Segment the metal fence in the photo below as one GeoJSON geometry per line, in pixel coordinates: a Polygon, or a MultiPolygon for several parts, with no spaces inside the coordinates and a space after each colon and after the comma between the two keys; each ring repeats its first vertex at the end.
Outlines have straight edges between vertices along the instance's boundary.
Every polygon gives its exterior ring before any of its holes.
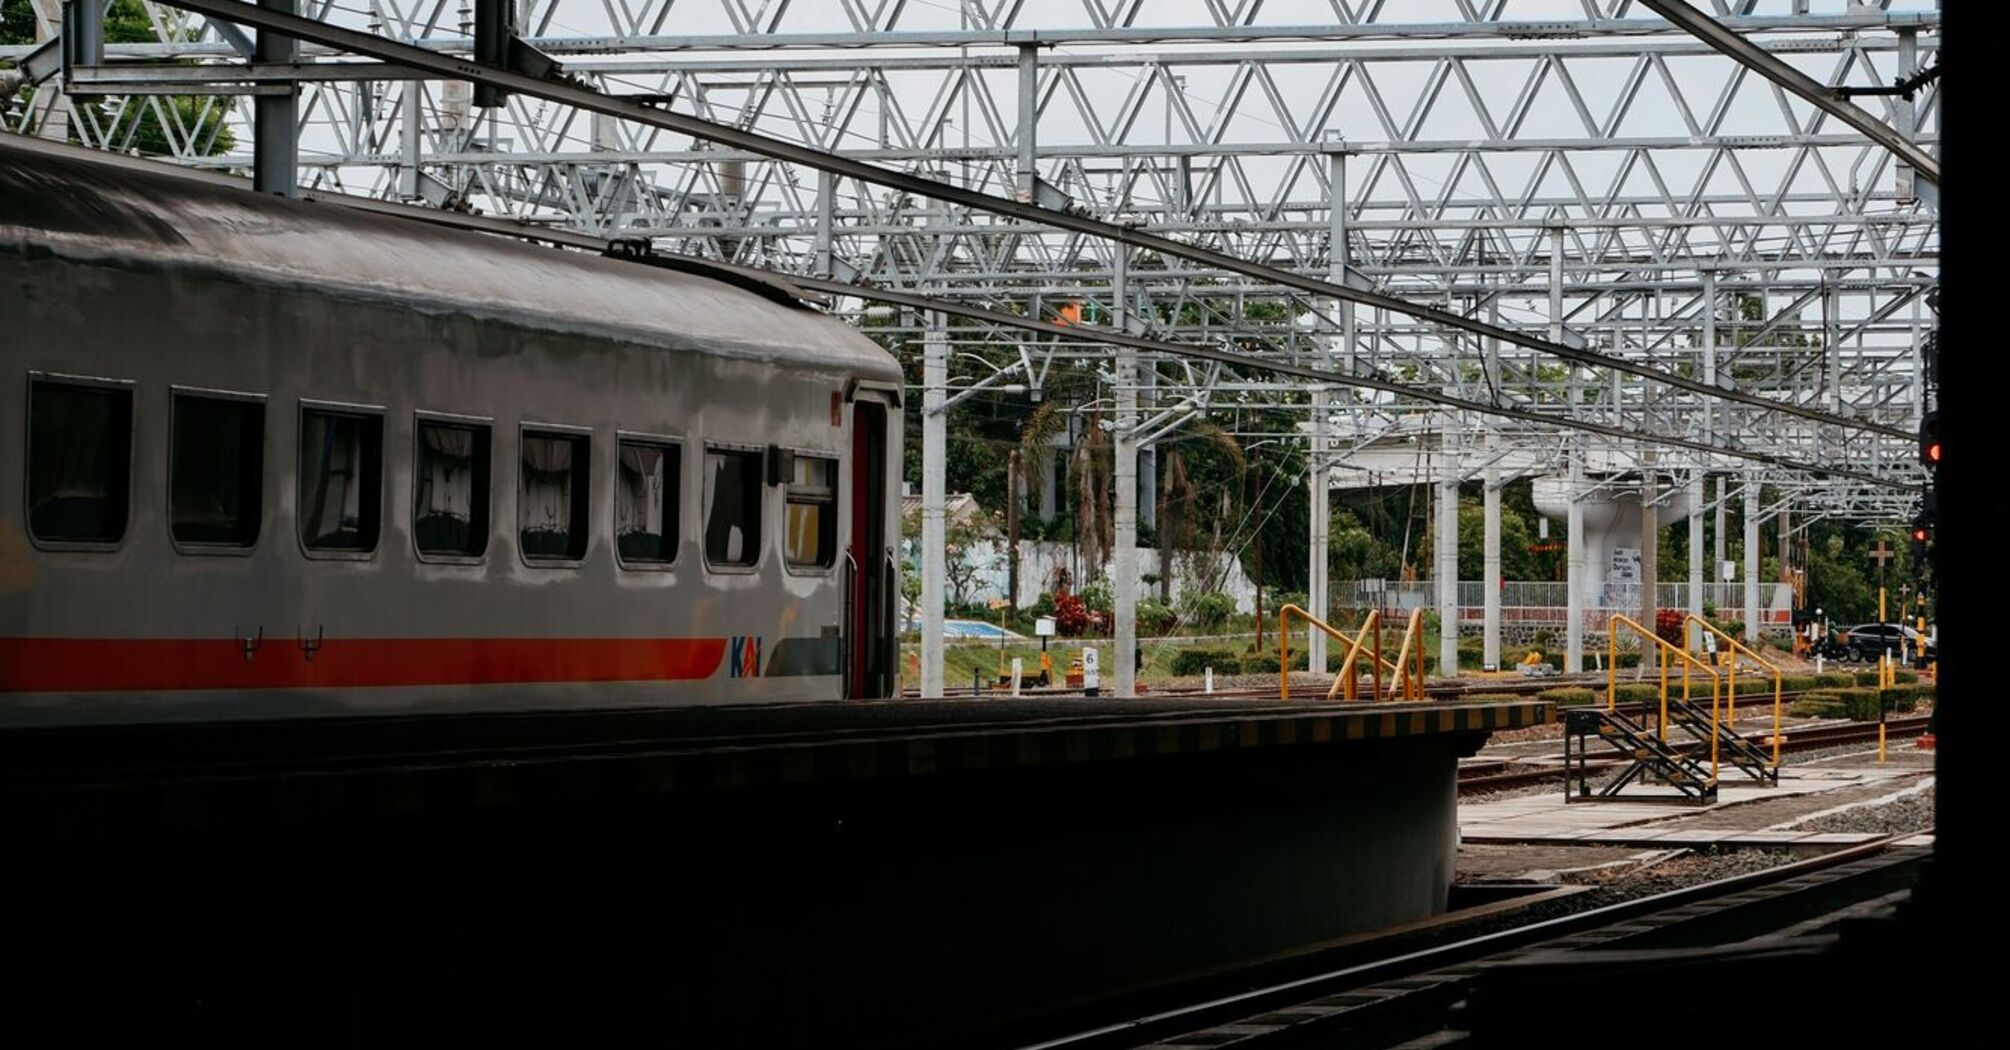
{"type": "MultiPolygon", "coordinates": [[[[1382,609],[1389,613],[1406,613],[1414,608],[1436,609],[1439,592],[1435,581],[1346,581],[1333,586],[1332,606],[1336,609],[1382,609]]],[[[1548,581],[1518,581],[1503,583],[1500,603],[1502,624],[1533,623],[1562,625],[1567,621],[1567,584],[1548,581]]],[[[1641,605],[1638,585],[1607,585],[1603,593],[1583,606],[1587,624],[1601,625],[1614,613],[1637,616],[1641,605]]],[[[1740,583],[1710,583],[1703,585],[1704,609],[1714,609],[1716,620],[1742,620],[1744,616],[1744,585],[1740,583]]],[[[1791,625],[1792,587],[1781,582],[1760,585],[1760,625],[1767,628],[1791,625]]],[[[1484,619],[1484,583],[1477,581],[1458,582],[1459,621],[1477,623],[1484,619]]],[[[1656,608],[1690,609],[1687,582],[1657,584],[1656,608]]]]}

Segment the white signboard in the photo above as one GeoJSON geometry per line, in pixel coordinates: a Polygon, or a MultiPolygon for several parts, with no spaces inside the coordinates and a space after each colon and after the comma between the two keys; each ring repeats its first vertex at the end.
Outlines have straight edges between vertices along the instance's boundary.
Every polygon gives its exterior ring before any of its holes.
{"type": "Polygon", "coordinates": [[[1712,655],[1716,654],[1718,650],[1718,644],[1716,635],[1705,630],[1702,634],[1703,643],[1706,652],[1712,655]]]}
{"type": "Polygon", "coordinates": [[[1099,685],[1099,654],[1096,648],[1084,648],[1082,652],[1083,672],[1083,684],[1085,689],[1097,689],[1099,685]]]}
{"type": "Polygon", "coordinates": [[[1737,563],[1733,560],[1726,559],[1721,564],[1721,577],[1724,582],[1735,582],[1737,579],[1737,563]]]}
{"type": "Polygon", "coordinates": [[[1053,637],[1056,633],[1056,622],[1054,618],[1049,616],[1037,617],[1035,624],[1035,637],[1053,637]]]}
{"type": "Polygon", "coordinates": [[[1636,547],[1629,548],[1622,547],[1613,549],[1609,576],[1614,583],[1638,583],[1641,578],[1641,549],[1636,547]]]}

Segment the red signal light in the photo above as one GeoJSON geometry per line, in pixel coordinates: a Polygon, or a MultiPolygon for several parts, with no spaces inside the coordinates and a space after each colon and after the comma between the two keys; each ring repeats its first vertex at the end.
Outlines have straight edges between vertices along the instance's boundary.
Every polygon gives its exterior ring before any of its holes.
{"type": "Polygon", "coordinates": [[[1941,446],[1936,440],[1927,446],[1926,451],[1926,457],[1929,463],[1933,464],[1937,464],[1941,457],[1941,446]]]}

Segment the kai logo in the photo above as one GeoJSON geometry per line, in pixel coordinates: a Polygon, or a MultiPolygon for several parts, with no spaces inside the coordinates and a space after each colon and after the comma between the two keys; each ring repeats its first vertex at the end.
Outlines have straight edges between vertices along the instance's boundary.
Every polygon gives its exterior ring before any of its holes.
{"type": "Polygon", "coordinates": [[[728,665],[730,678],[751,678],[760,676],[761,636],[732,636],[730,640],[728,665]]]}

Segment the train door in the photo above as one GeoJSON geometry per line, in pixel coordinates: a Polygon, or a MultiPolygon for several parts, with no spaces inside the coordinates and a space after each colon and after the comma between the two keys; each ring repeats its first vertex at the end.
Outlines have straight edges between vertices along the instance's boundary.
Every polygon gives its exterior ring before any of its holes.
{"type": "Polygon", "coordinates": [[[862,399],[854,403],[851,483],[851,542],[846,554],[846,609],[845,698],[852,699],[884,698],[892,694],[895,649],[895,554],[887,530],[887,499],[888,411],[884,403],[862,399]]]}

